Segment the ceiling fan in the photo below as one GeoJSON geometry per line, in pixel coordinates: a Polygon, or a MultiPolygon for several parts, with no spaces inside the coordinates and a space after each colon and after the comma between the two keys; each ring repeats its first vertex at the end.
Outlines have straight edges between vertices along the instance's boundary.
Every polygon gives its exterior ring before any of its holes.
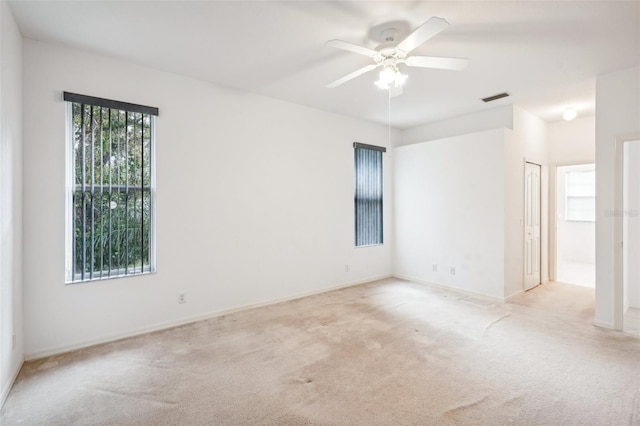
{"type": "Polygon", "coordinates": [[[325,43],[329,46],[367,56],[373,59],[374,63],[366,66],[328,84],[326,88],[334,88],[379,67],[383,67],[376,85],[382,89],[389,90],[392,97],[402,94],[402,86],[408,77],[400,72],[398,65],[403,63],[410,67],[434,68],[448,70],[463,70],[468,64],[468,59],[425,56],[407,56],[416,48],[448,27],[449,23],[445,19],[437,17],[432,17],[401,41],[395,45],[395,38],[397,31],[393,28],[389,28],[383,31],[384,42],[374,50],[337,39],[331,40],[325,43]]]}

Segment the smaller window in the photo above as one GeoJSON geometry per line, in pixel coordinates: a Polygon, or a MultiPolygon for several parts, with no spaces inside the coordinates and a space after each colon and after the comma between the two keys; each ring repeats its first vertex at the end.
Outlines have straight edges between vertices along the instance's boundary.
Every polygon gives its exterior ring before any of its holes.
{"type": "Polygon", "coordinates": [[[386,148],[356,143],[354,143],[355,159],[355,247],[378,245],[383,244],[383,160],[382,153],[386,151],[386,148]]]}
{"type": "Polygon", "coordinates": [[[581,171],[567,172],[565,175],[565,221],[595,222],[595,169],[588,171],[581,171]]]}

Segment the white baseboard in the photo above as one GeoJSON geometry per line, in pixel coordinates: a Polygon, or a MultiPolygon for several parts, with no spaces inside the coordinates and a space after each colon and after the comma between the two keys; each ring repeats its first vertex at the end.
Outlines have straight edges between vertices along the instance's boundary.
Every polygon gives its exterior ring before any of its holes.
{"type": "Polygon", "coordinates": [[[24,358],[12,374],[11,378],[5,385],[2,389],[0,396],[0,410],[3,406],[15,382],[24,362],[24,358]]]}
{"type": "Polygon", "coordinates": [[[405,275],[401,274],[394,274],[394,277],[405,280],[417,283],[442,289],[448,290],[467,295],[476,297],[480,297],[503,303],[507,300],[506,299],[481,293],[449,286],[442,284],[424,280],[418,278],[405,275]]]}
{"type": "Polygon", "coordinates": [[[506,303],[509,302],[514,299],[523,294],[524,294],[524,290],[519,290],[512,294],[506,297],[505,297],[503,301],[506,303]]]}
{"type": "Polygon", "coordinates": [[[622,329],[624,330],[617,329],[610,323],[605,323],[597,321],[594,320],[593,325],[600,328],[611,331],[616,331],[624,334],[624,335],[640,339],[640,335],[637,330],[628,330],[622,329]]]}
{"type": "Polygon", "coordinates": [[[349,287],[392,277],[392,275],[384,275],[350,282],[326,288],[299,293],[289,296],[267,300],[224,310],[205,313],[172,321],[169,321],[120,333],[107,335],[86,341],[82,341],[67,345],[62,345],[48,348],[34,352],[25,354],[25,360],[29,361],[76,350],[140,335],[175,327],[246,310],[279,303],[349,287]]]}
{"type": "Polygon", "coordinates": [[[593,325],[598,327],[606,329],[615,330],[613,323],[607,323],[594,320],[593,323],[593,325]]]}

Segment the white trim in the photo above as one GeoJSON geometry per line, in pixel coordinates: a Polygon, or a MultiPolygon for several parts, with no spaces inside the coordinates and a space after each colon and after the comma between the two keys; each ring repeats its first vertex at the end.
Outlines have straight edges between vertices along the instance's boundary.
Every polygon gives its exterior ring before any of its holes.
{"type": "Polygon", "coordinates": [[[593,325],[597,327],[606,329],[615,330],[614,325],[611,323],[606,322],[602,322],[595,320],[593,321],[593,325]]]}
{"type": "Polygon", "coordinates": [[[585,165],[591,165],[591,164],[595,165],[595,159],[593,160],[584,160],[565,162],[560,162],[551,164],[550,167],[559,167],[585,165]]]}
{"type": "MultiPolygon", "coordinates": [[[[135,267],[129,269],[134,272],[124,273],[125,269],[126,268],[122,268],[111,270],[112,275],[106,275],[89,278],[82,280],[81,277],[82,275],[77,273],[73,274],[73,280],[65,282],[65,285],[74,285],[86,283],[92,283],[102,281],[112,280],[131,277],[148,275],[157,273],[149,266],[142,267],[142,271],[135,267]]],[[[95,273],[98,274],[105,271],[99,271],[95,273]]]]}
{"type": "Polygon", "coordinates": [[[3,406],[16,380],[24,362],[24,357],[18,367],[13,373],[11,379],[7,383],[0,394],[0,410],[3,406]]]}
{"type": "Polygon", "coordinates": [[[637,332],[637,331],[632,332],[626,331],[621,332],[626,336],[632,337],[640,340],[640,336],[637,332]]]}
{"type": "MultiPolygon", "coordinates": [[[[549,213],[548,217],[549,221],[548,227],[549,235],[548,249],[549,273],[549,281],[557,281],[557,193],[557,180],[558,168],[562,167],[584,165],[588,165],[593,164],[595,167],[595,161],[582,160],[575,162],[560,162],[549,165],[549,209],[549,213]]],[[[597,169],[596,171],[596,180],[597,178],[597,169]]]]}
{"type": "MultiPolygon", "coordinates": [[[[521,289],[504,298],[504,303],[507,303],[520,296],[524,294],[526,292],[522,289],[521,289]]],[[[539,285],[541,285],[540,283],[539,285]]]]}
{"type": "Polygon", "coordinates": [[[485,298],[502,303],[506,303],[506,299],[504,298],[493,296],[482,293],[449,286],[442,284],[424,280],[418,278],[405,275],[401,274],[394,274],[393,276],[396,278],[416,283],[452,291],[463,294],[476,297],[480,297],[485,298]]]}
{"type": "Polygon", "coordinates": [[[151,225],[150,229],[149,248],[149,265],[152,273],[157,272],[157,238],[156,234],[157,230],[156,223],[157,225],[157,196],[156,177],[157,173],[156,164],[156,156],[157,134],[156,128],[157,120],[155,115],[150,115],[150,128],[151,132],[150,137],[150,183],[150,210],[151,208],[150,217],[151,225]]]}
{"type": "Polygon", "coordinates": [[[557,277],[557,179],[558,167],[562,167],[556,164],[549,165],[548,208],[548,277],[549,281],[556,281],[557,277]]]}
{"type": "Polygon", "coordinates": [[[65,282],[70,282],[73,277],[73,230],[74,226],[73,219],[73,193],[74,181],[75,159],[73,146],[73,104],[70,102],[65,102],[66,117],[65,124],[65,282]]]}
{"type": "Polygon", "coordinates": [[[393,277],[389,274],[384,276],[370,277],[365,279],[342,284],[322,289],[299,293],[295,295],[272,299],[228,309],[220,311],[216,311],[161,323],[150,326],[138,328],[125,332],[107,335],[86,341],[78,342],[67,345],[56,346],[35,352],[25,354],[25,360],[29,361],[101,344],[175,327],[195,322],[256,308],[275,304],[324,293],[361,284],[393,277]]]}
{"type": "Polygon", "coordinates": [[[623,251],[621,245],[623,241],[623,224],[622,215],[615,213],[623,211],[623,159],[624,143],[633,141],[640,140],[640,133],[633,133],[619,136],[615,138],[614,169],[614,210],[613,219],[614,223],[613,248],[613,262],[614,274],[613,297],[613,323],[610,328],[620,331],[623,330],[624,317],[623,300],[624,296],[623,289],[624,285],[623,280],[623,251]]]}
{"type": "MultiPolygon", "coordinates": [[[[597,181],[597,169],[595,169],[595,161],[586,161],[568,162],[562,162],[549,165],[549,213],[548,217],[549,221],[548,229],[549,233],[548,251],[549,274],[548,281],[557,281],[557,246],[558,242],[557,233],[557,216],[558,212],[557,195],[558,169],[562,167],[593,165],[596,172],[596,183],[597,181]]],[[[597,217],[597,205],[596,207],[596,219],[597,217]]]]}

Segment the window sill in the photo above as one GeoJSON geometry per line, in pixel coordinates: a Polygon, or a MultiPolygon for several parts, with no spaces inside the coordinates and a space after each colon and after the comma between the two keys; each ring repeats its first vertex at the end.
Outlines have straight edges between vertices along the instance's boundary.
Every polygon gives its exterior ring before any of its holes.
{"type": "Polygon", "coordinates": [[[79,279],[75,280],[65,280],[65,285],[71,285],[91,283],[114,280],[117,279],[130,278],[144,276],[153,274],[157,273],[155,269],[141,272],[129,274],[125,275],[126,274],[115,275],[99,277],[88,278],[83,280],[79,279]]]}
{"type": "Polygon", "coordinates": [[[382,246],[385,244],[383,243],[379,244],[373,244],[367,245],[355,246],[353,247],[357,249],[364,248],[377,247],[382,246]]]}

